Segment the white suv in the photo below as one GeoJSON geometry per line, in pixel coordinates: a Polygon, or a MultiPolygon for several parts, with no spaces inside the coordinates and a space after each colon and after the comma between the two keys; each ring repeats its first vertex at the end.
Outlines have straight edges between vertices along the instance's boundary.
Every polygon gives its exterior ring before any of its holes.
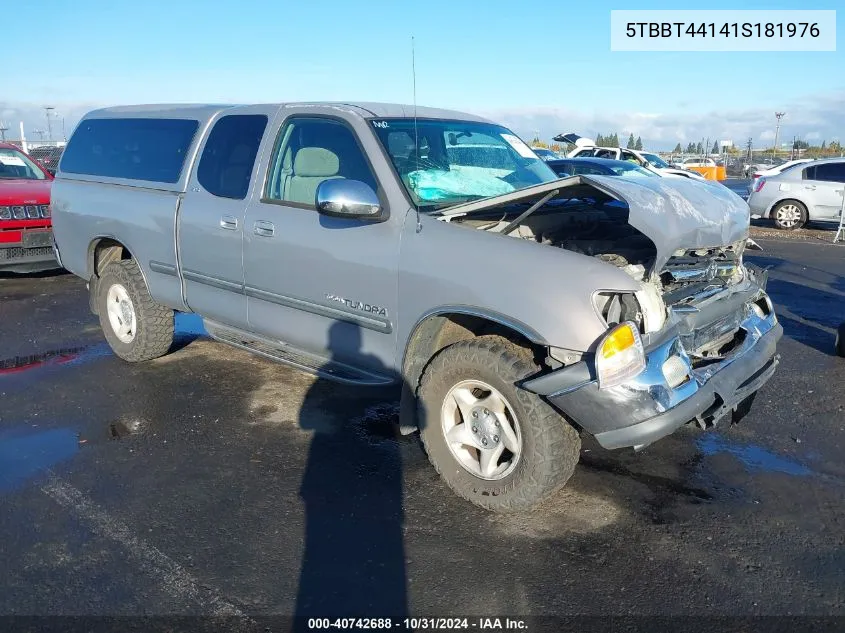
{"type": "Polygon", "coordinates": [[[679,176],[697,180],[707,180],[698,173],[674,168],[655,153],[621,148],[590,146],[581,145],[567,154],[567,158],[582,157],[593,157],[627,161],[631,161],[662,176],[679,176]]]}

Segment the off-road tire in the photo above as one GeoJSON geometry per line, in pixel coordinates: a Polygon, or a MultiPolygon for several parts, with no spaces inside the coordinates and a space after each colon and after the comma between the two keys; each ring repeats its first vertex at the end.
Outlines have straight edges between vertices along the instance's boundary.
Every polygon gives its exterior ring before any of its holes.
{"type": "Polygon", "coordinates": [[[128,362],[138,362],[155,359],[167,353],[173,343],[174,335],[174,311],[154,301],[150,295],[141,272],[134,259],[110,262],[105,268],[96,285],[98,313],[101,326],[108,343],[116,355],[128,362]],[[109,289],[113,284],[120,284],[127,290],[135,311],[136,325],[136,333],[129,343],[122,342],[115,333],[109,321],[106,303],[109,289]]]}
{"type": "Polygon", "coordinates": [[[530,509],[562,487],[572,475],[579,459],[581,442],[578,431],[539,396],[518,387],[516,383],[539,370],[528,351],[499,336],[482,336],[450,345],[437,353],[423,372],[419,391],[418,412],[422,442],[432,464],[449,487],[459,496],[487,510],[503,513],[530,509]],[[514,411],[522,436],[522,455],[513,472],[500,480],[490,481],[472,475],[458,463],[446,442],[440,417],[444,399],[452,387],[463,380],[480,380],[496,388],[509,402],[514,411]]]}
{"type": "Polygon", "coordinates": [[[838,327],[835,345],[836,354],[841,357],[845,357],[845,323],[843,323],[838,327]]]}
{"type": "Polygon", "coordinates": [[[777,229],[790,231],[799,229],[807,225],[808,219],[808,212],[806,206],[802,203],[796,200],[789,199],[778,202],[772,209],[770,215],[777,229]],[[796,224],[792,226],[783,225],[777,218],[777,211],[783,207],[790,205],[798,208],[800,212],[800,218],[796,224]]]}

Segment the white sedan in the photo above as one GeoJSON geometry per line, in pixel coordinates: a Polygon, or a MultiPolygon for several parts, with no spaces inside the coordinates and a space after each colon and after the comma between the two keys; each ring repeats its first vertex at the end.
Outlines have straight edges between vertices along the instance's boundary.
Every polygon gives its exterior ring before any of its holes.
{"type": "Polygon", "coordinates": [[[760,177],[768,177],[777,175],[794,166],[800,164],[810,162],[814,159],[797,159],[788,161],[782,164],[768,169],[756,170],[753,172],[752,179],[751,190],[753,190],[755,184],[760,177]]]}
{"type": "Polygon", "coordinates": [[[713,159],[705,158],[686,158],[680,165],[681,168],[686,169],[693,167],[714,167],[717,165],[713,159]]]}

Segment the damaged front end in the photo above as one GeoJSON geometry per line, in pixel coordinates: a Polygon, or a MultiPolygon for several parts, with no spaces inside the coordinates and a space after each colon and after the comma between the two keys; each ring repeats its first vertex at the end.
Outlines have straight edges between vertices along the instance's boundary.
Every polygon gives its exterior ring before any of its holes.
{"type": "Polygon", "coordinates": [[[545,195],[514,219],[507,217],[491,222],[458,208],[452,218],[483,229],[573,251],[624,270],[640,286],[636,292],[597,288],[592,298],[594,309],[607,326],[607,334],[586,350],[550,349],[549,356],[556,368],[523,384],[524,389],[540,394],[607,448],[643,447],[693,421],[705,429],[728,417],[736,421],[746,413],[756,392],[773,374],[778,363],[776,345],[783,333],[766,291],[767,273],[742,261],[748,233],[748,209],[738,197],[699,183],[663,180],[641,184],[614,178],[577,178],[560,181],[553,197],[545,195]],[[576,197],[566,191],[567,185],[578,192],[576,197]]]}
{"type": "Polygon", "coordinates": [[[604,448],[643,447],[692,421],[707,429],[729,416],[736,422],[746,413],[756,392],[773,374],[778,363],[776,347],[783,330],[776,318],[771,301],[765,291],[766,274],[747,266],[742,283],[722,287],[718,294],[700,293],[705,298],[698,302],[694,299],[668,306],[666,323],[659,331],[642,335],[644,367],[636,376],[620,384],[602,385],[596,370],[596,354],[586,356],[580,361],[529,381],[523,386],[527,389],[542,395],[597,439],[604,448]]]}

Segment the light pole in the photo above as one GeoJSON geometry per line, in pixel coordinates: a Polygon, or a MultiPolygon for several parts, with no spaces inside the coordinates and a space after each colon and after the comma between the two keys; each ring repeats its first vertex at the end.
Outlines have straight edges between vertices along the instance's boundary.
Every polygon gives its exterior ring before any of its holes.
{"type": "Polygon", "coordinates": [[[51,106],[44,106],[45,114],[47,120],[48,136],[48,140],[52,142],[52,133],[51,118],[54,112],[55,108],[51,106]]]}
{"type": "Polygon", "coordinates": [[[9,125],[8,123],[4,121],[0,121],[0,141],[5,142],[5,134],[9,129],[9,125]]]}
{"type": "Polygon", "coordinates": [[[785,112],[775,112],[776,122],[776,130],[773,149],[773,158],[776,158],[777,145],[778,141],[779,131],[781,120],[785,115],[785,112]]]}
{"type": "Polygon", "coordinates": [[[32,130],[34,134],[38,135],[40,140],[43,141],[43,138],[45,131],[41,129],[34,129],[32,130]]]}

